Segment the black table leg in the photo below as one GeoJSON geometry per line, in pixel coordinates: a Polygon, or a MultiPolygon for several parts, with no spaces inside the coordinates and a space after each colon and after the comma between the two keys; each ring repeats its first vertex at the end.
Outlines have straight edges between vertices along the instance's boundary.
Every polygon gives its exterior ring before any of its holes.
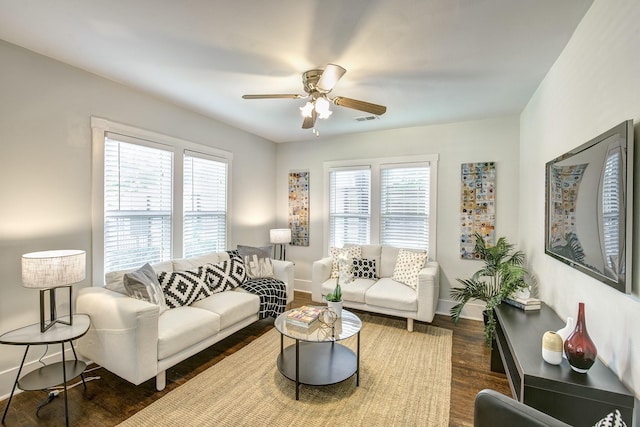
{"type": "Polygon", "coordinates": [[[360,331],[358,331],[357,335],[357,339],[356,368],[356,386],[359,386],[359,382],[360,366],[359,361],[360,363],[360,331]]]}
{"type": "Polygon", "coordinates": [[[63,378],[64,394],[65,416],[65,422],[67,427],[69,426],[68,409],[68,400],[67,395],[68,393],[66,377],[66,367],[65,352],[64,343],[65,342],[61,343],[62,349],[62,356],[63,378]]]}
{"type": "Polygon", "coordinates": [[[20,377],[21,372],[30,346],[28,344],[27,346],[17,374],[11,393],[6,406],[5,409],[2,419],[2,423],[4,426],[6,416],[13,396],[20,377]]]}
{"type": "Polygon", "coordinates": [[[300,386],[299,377],[299,341],[300,340],[296,339],[296,400],[299,400],[299,384],[300,386]]]}

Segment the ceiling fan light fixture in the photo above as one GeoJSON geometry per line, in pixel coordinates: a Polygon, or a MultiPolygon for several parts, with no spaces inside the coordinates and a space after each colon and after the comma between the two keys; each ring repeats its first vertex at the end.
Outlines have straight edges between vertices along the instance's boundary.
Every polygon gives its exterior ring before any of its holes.
{"type": "Polygon", "coordinates": [[[300,107],[300,110],[303,117],[310,117],[312,116],[312,112],[314,109],[314,105],[312,102],[308,102],[302,107],[300,107]]]}
{"type": "Polygon", "coordinates": [[[319,119],[326,119],[330,117],[332,113],[332,112],[329,107],[330,107],[330,102],[324,97],[320,97],[315,100],[315,110],[318,114],[319,119]]]}

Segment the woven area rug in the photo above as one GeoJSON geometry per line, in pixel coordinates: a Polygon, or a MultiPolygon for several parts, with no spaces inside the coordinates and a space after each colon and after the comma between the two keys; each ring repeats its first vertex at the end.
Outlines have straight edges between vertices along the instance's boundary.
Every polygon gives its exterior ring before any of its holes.
{"type": "MultiPolygon", "coordinates": [[[[406,331],[406,321],[362,313],[363,327],[361,331],[360,386],[356,387],[355,376],[338,384],[319,387],[300,385],[300,401],[295,401],[295,383],[285,378],[277,369],[276,362],[280,347],[280,335],[275,328],[153,403],[124,422],[119,426],[324,426],[448,426],[450,402],[452,331],[416,323],[414,332],[406,331]]],[[[355,349],[356,337],[340,342],[355,349]]],[[[285,338],[285,346],[295,342],[285,338]]]]}

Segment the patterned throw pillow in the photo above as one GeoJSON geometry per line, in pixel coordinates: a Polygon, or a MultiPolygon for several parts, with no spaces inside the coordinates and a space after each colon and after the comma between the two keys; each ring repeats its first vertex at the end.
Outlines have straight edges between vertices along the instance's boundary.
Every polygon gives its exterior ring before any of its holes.
{"type": "Polygon", "coordinates": [[[262,248],[239,245],[237,246],[239,254],[243,260],[247,274],[248,279],[273,277],[274,273],[269,251],[262,248]]]}
{"type": "Polygon", "coordinates": [[[207,278],[206,282],[211,293],[215,293],[233,289],[241,285],[247,278],[246,270],[241,258],[238,256],[231,255],[231,253],[236,251],[231,251],[230,254],[230,260],[221,262],[216,264],[207,264],[202,268],[206,269],[207,274],[207,278]]]}
{"type": "Polygon", "coordinates": [[[123,279],[123,283],[128,295],[131,297],[158,305],[160,308],[161,315],[167,308],[162,288],[158,280],[156,273],[148,262],[144,266],[132,272],[124,274],[123,279]]]}
{"type": "Polygon", "coordinates": [[[375,279],[377,275],[376,272],[376,263],[374,259],[354,258],[353,261],[353,276],[356,278],[375,279]]]}
{"type": "Polygon", "coordinates": [[[332,258],[332,265],[331,278],[338,278],[340,270],[348,276],[353,277],[352,272],[352,266],[353,268],[352,260],[355,258],[361,258],[361,246],[349,246],[351,247],[339,248],[334,247],[330,248],[330,254],[332,258]],[[345,265],[340,265],[339,258],[341,254],[345,254],[347,258],[345,265]]]}
{"type": "Polygon", "coordinates": [[[620,413],[618,409],[614,410],[616,411],[610,413],[604,418],[597,422],[593,427],[627,427],[626,423],[624,422],[620,413]]]}
{"type": "Polygon", "coordinates": [[[158,275],[158,279],[162,287],[166,303],[169,308],[174,308],[189,305],[196,301],[211,295],[212,293],[206,283],[208,275],[206,267],[198,267],[197,269],[185,271],[173,272],[163,272],[158,275]]]}
{"type": "Polygon", "coordinates": [[[423,251],[413,251],[404,249],[400,249],[396,262],[393,274],[392,279],[396,281],[404,284],[412,288],[416,289],[419,272],[423,268],[427,257],[427,253],[423,251]]]}

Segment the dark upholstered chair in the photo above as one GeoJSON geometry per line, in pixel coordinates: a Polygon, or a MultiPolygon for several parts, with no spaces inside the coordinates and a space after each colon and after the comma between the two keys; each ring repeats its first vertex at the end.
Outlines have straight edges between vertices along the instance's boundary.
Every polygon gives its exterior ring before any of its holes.
{"type": "Polygon", "coordinates": [[[571,426],[535,409],[497,392],[493,390],[485,389],[478,393],[475,400],[474,423],[474,427],[571,427],[571,426]]]}

